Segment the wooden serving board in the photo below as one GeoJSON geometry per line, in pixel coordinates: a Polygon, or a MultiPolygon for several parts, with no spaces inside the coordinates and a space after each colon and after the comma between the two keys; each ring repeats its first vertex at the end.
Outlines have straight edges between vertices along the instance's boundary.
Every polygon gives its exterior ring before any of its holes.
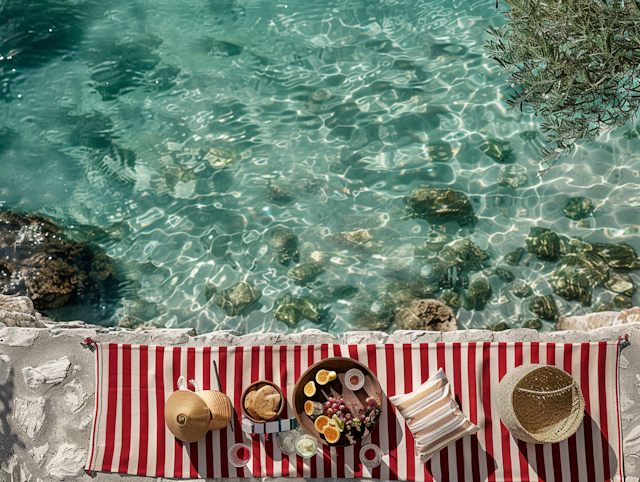
{"type": "Polygon", "coordinates": [[[353,437],[343,433],[339,441],[334,444],[328,444],[322,435],[315,430],[314,421],[304,412],[304,403],[308,400],[316,401],[324,404],[330,396],[341,396],[352,413],[362,410],[366,407],[366,398],[373,397],[381,407],[381,387],[376,377],[365,365],[351,358],[335,357],[323,360],[313,365],[305,371],[295,384],[293,395],[293,407],[295,416],[299,423],[306,432],[318,439],[321,443],[331,446],[347,446],[355,443],[360,439],[365,437],[374,429],[378,421],[370,430],[362,426],[362,432],[352,431],[353,437]],[[316,384],[317,390],[313,397],[307,397],[304,393],[304,386],[311,380],[315,381],[316,373],[322,369],[334,371],[339,375],[337,379],[323,386],[316,384]],[[358,368],[365,376],[365,382],[363,388],[355,392],[348,389],[345,383],[345,373],[352,368],[358,368]]]}

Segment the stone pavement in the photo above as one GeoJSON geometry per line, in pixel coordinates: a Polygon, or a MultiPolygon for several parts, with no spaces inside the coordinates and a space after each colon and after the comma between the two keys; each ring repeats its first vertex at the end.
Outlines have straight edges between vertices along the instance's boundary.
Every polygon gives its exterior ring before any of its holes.
{"type": "MultiPolygon", "coordinates": [[[[589,331],[564,331],[541,333],[527,329],[516,329],[499,332],[473,330],[449,332],[397,331],[390,335],[378,332],[347,332],[340,339],[315,329],[291,335],[269,333],[244,335],[229,331],[197,335],[194,330],[180,329],[130,330],[100,327],[79,322],[53,323],[44,320],[47,328],[28,328],[8,327],[0,328],[0,481],[39,482],[53,480],[93,480],[82,471],[89,447],[94,405],[95,379],[94,354],[80,344],[87,336],[99,342],[193,346],[244,346],[329,343],[333,344],[498,341],[580,342],[617,339],[624,334],[630,334],[631,346],[623,350],[620,362],[620,382],[626,482],[638,482],[640,475],[640,323],[612,326],[589,331]]],[[[120,480],[131,477],[99,473],[94,477],[96,482],[120,480]]],[[[151,480],[144,476],[130,480],[151,480]]]]}

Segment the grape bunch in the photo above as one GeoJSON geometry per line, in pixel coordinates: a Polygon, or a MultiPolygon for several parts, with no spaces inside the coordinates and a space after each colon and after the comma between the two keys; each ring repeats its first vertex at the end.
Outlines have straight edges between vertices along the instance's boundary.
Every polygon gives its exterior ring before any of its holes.
{"type": "Polygon", "coordinates": [[[374,398],[370,397],[366,399],[367,406],[362,414],[358,416],[352,414],[347,406],[346,406],[342,397],[331,397],[324,403],[323,410],[323,414],[329,418],[336,416],[344,426],[345,430],[349,431],[353,429],[361,431],[363,425],[368,428],[372,427],[375,423],[381,412],[381,410],[374,398]]]}
{"type": "Polygon", "coordinates": [[[352,416],[349,410],[345,404],[342,397],[330,397],[324,405],[323,414],[331,419],[335,415],[337,415],[340,421],[344,424],[351,420],[352,416]]]}

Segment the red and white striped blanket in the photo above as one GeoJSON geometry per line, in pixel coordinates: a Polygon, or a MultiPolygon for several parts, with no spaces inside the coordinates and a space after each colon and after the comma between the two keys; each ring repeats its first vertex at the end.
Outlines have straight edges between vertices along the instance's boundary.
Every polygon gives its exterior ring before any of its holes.
{"type": "MultiPolygon", "coordinates": [[[[622,451],[618,393],[618,342],[571,344],[537,343],[486,343],[478,343],[230,347],[192,348],[106,344],[97,345],[97,376],[96,413],[87,470],[176,478],[285,476],[315,478],[363,477],[380,479],[418,481],[622,481],[622,451]],[[384,393],[383,414],[369,441],[379,445],[385,455],[379,467],[369,470],[359,462],[360,444],[332,451],[327,447],[317,456],[311,459],[282,455],[273,437],[244,435],[236,416],[235,427],[209,433],[197,443],[182,443],[175,439],[164,423],[163,407],[166,399],[175,389],[179,375],[196,380],[202,389],[217,388],[212,362],[217,362],[223,392],[229,396],[237,411],[242,390],[252,382],[263,379],[279,383],[290,400],[295,382],[308,366],[330,356],[348,356],[363,362],[377,375],[384,393]],[[517,442],[499,421],[495,397],[497,385],[506,372],[516,366],[529,362],[554,365],[572,374],[581,386],[586,402],[585,419],[575,436],[558,444],[535,445],[517,442]],[[481,429],[476,435],[466,437],[443,450],[424,465],[417,464],[411,434],[386,397],[409,392],[439,369],[443,368],[452,385],[462,410],[481,429]],[[252,460],[246,467],[238,469],[231,465],[227,456],[230,446],[242,441],[252,446],[252,460]]],[[[294,417],[290,404],[282,417],[294,417]]]]}

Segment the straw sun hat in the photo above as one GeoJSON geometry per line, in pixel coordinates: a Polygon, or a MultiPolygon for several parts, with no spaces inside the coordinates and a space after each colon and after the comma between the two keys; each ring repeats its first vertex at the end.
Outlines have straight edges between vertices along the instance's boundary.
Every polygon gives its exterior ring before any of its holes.
{"type": "Polygon", "coordinates": [[[568,438],[576,432],[583,420],[585,407],[585,402],[580,388],[571,375],[560,369],[552,366],[533,364],[518,367],[508,372],[500,382],[497,393],[497,402],[500,419],[513,436],[523,441],[537,444],[546,443],[556,443],[568,438]]]}
{"type": "Polygon", "coordinates": [[[226,426],[231,419],[231,404],[229,398],[220,392],[210,390],[193,392],[188,390],[183,382],[179,381],[178,386],[183,387],[171,394],[166,402],[164,411],[166,424],[175,437],[184,442],[198,442],[208,431],[220,429],[226,426]]]}

